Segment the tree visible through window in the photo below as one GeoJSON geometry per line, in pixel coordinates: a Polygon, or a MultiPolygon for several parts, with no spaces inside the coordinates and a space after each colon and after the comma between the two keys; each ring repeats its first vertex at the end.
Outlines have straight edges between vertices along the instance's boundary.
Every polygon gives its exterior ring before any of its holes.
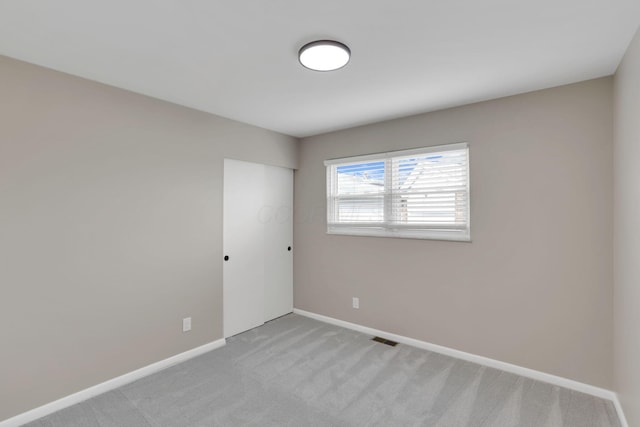
{"type": "Polygon", "coordinates": [[[345,234],[456,240],[470,240],[469,219],[469,168],[467,143],[441,146],[332,160],[325,162],[327,169],[328,232],[334,234],[345,234]]]}

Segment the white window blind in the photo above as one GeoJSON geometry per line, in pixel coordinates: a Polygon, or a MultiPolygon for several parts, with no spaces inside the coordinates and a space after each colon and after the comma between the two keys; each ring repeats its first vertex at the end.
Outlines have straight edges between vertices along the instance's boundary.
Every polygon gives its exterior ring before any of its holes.
{"type": "Polygon", "coordinates": [[[327,169],[327,213],[328,233],[338,234],[419,238],[470,241],[469,154],[468,143],[432,147],[331,160],[325,162],[327,169]]]}

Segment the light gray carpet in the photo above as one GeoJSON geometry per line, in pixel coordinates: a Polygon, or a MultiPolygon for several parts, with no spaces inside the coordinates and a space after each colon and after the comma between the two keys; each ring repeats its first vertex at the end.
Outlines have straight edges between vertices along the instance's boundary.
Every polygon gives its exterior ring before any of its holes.
{"type": "Polygon", "coordinates": [[[443,426],[548,427],[558,426],[595,427],[620,427],[613,404],[609,401],[438,354],[402,345],[391,347],[371,341],[369,336],[291,314],[229,339],[224,347],[31,423],[29,426],[181,426],[443,426]]]}

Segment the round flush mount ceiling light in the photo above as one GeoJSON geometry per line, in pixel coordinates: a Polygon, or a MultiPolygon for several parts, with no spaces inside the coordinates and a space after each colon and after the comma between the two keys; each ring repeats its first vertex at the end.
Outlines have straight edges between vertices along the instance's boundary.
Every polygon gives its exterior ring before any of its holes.
{"type": "Polygon", "coordinates": [[[299,60],[302,65],[307,68],[316,71],[331,71],[339,69],[345,66],[349,61],[351,52],[347,46],[340,42],[328,40],[319,40],[307,44],[302,47],[299,52],[299,60]]]}

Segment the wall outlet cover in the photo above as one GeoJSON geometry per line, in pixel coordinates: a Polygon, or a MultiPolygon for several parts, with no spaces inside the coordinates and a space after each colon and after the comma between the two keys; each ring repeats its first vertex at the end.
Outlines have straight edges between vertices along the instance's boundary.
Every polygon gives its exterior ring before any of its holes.
{"type": "Polygon", "coordinates": [[[188,317],[183,319],[183,332],[186,332],[191,330],[191,317],[188,317]]]}

